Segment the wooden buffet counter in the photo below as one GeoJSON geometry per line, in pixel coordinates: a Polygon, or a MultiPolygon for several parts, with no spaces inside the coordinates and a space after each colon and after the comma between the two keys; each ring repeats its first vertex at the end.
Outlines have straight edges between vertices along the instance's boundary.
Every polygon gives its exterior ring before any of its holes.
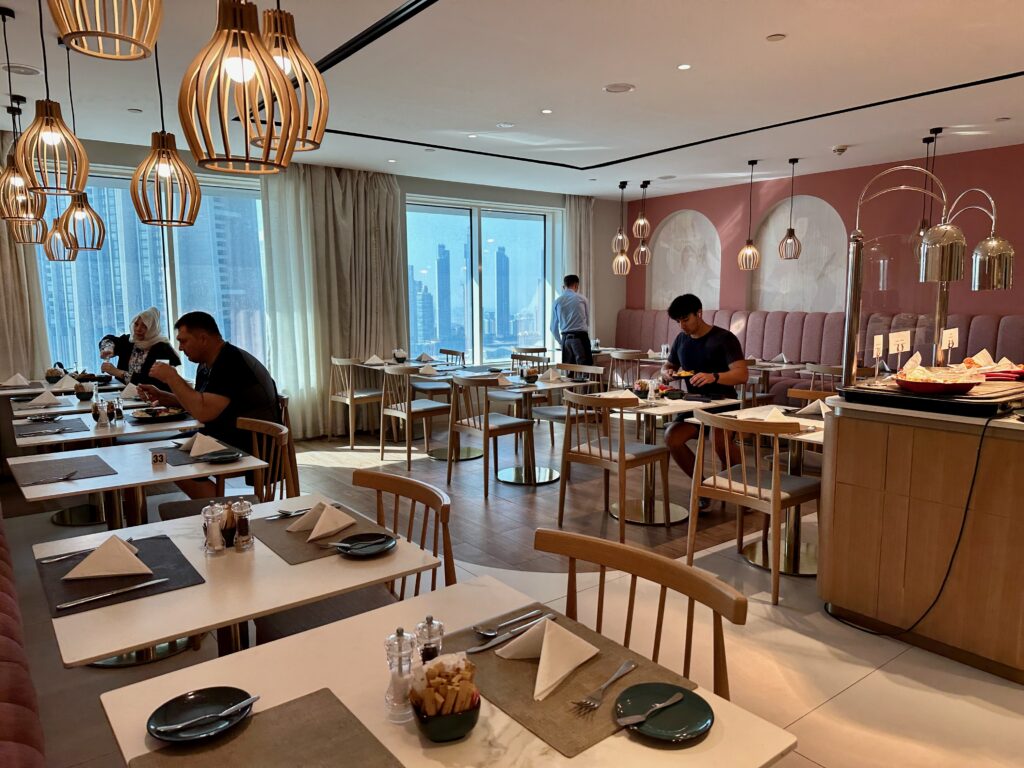
{"type": "Polygon", "coordinates": [[[984,419],[970,418],[848,403],[839,397],[828,399],[835,413],[829,417],[819,516],[819,593],[835,614],[870,628],[896,633],[902,640],[1024,684],[1024,422],[1012,417],[992,420],[985,435],[967,518],[963,521],[984,419]],[[904,632],[924,614],[938,594],[952,557],[952,567],[940,599],[912,632],[904,632]],[[963,524],[962,541],[953,553],[963,524]]]}

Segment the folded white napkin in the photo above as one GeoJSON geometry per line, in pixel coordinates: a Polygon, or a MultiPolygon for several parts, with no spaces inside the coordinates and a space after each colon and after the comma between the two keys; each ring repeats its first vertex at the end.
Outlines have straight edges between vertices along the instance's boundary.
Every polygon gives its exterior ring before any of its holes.
{"type": "Polygon", "coordinates": [[[29,381],[19,373],[12,376],[3,382],[3,386],[29,386],[29,381]]]}
{"type": "Polygon", "coordinates": [[[831,408],[825,404],[824,400],[816,400],[809,403],[804,407],[797,411],[796,410],[796,415],[818,416],[819,415],[823,416],[832,412],[831,408]]]}
{"type": "Polygon", "coordinates": [[[545,698],[577,667],[598,653],[598,648],[547,618],[535,625],[521,636],[496,651],[497,656],[508,659],[523,659],[540,658],[535,684],[534,699],[539,702],[545,698]]]}
{"type": "Polygon", "coordinates": [[[987,367],[995,364],[993,358],[986,348],[971,356],[975,362],[981,367],[987,367]]]}
{"type": "Polygon", "coordinates": [[[385,361],[376,355],[372,355],[372,356],[364,361],[364,365],[384,365],[385,361]]]}
{"type": "Polygon", "coordinates": [[[561,372],[555,367],[551,365],[539,378],[544,381],[552,382],[560,380],[561,376],[561,372]]]}
{"type": "Polygon", "coordinates": [[[741,410],[734,413],[738,420],[747,420],[771,422],[791,422],[796,420],[785,415],[781,410],[776,407],[772,407],[767,414],[754,409],[741,410]]]}
{"type": "Polygon", "coordinates": [[[139,399],[139,393],[137,387],[132,383],[128,383],[121,392],[122,399],[139,399]]]}
{"type": "Polygon", "coordinates": [[[915,352],[906,362],[903,366],[902,371],[907,374],[919,367],[922,360],[920,352],[915,352]]]}
{"type": "Polygon", "coordinates": [[[288,532],[300,532],[311,531],[307,539],[308,542],[330,536],[345,528],[355,524],[356,520],[344,512],[324,502],[319,502],[310,510],[286,528],[288,532]]]}
{"type": "Polygon", "coordinates": [[[770,362],[775,363],[788,363],[785,353],[781,353],[773,358],[772,358],[770,362]]]}
{"type": "Polygon", "coordinates": [[[136,557],[137,549],[117,536],[111,536],[64,576],[63,580],[130,575],[152,575],[152,570],[136,557]]]}
{"type": "Polygon", "coordinates": [[[428,363],[421,367],[419,373],[425,375],[435,375],[439,372],[430,364],[428,363]]]}
{"type": "Polygon", "coordinates": [[[29,402],[29,405],[47,406],[60,404],[61,401],[49,391],[45,391],[29,402]]]}
{"type": "Polygon", "coordinates": [[[436,359],[426,353],[422,353],[422,354],[418,356],[417,360],[420,362],[432,362],[436,359]]]}
{"type": "Polygon", "coordinates": [[[71,376],[66,374],[66,375],[52,387],[55,389],[64,390],[69,389],[73,389],[79,382],[71,376]]]}
{"type": "Polygon", "coordinates": [[[598,394],[599,397],[609,398],[613,399],[617,398],[630,397],[636,399],[637,395],[632,391],[625,389],[620,390],[614,390],[598,394]]]}
{"type": "Polygon", "coordinates": [[[647,354],[652,357],[660,357],[661,355],[660,351],[656,351],[652,349],[648,349],[647,354]]]}
{"type": "Polygon", "coordinates": [[[198,432],[190,441],[186,441],[188,447],[182,444],[182,450],[189,450],[189,455],[193,458],[217,451],[225,449],[225,445],[213,438],[198,432]]]}
{"type": "Polygon", "coordinates": [[[503,374],[499,374],[496,380],[496,385],[502,387],[511,386],[513,383],[503,374]]]}

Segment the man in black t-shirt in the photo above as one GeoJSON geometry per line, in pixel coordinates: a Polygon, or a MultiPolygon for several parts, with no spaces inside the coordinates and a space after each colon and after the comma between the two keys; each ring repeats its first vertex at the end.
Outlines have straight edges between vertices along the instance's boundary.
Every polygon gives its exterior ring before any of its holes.
{"type": "MultiPolygon", "coordinates": [[[[202,433],[247,452],[252,450],[251,436],[236,427],[237,418],[244,417],[280,423],[280,415],[275,382],[265,367],[253,355],[223,340],[214,317],[204,312],[190,312],[182,316],[175,324],[176,336],[180,349],[189,360],[199,365],[194,388],[187,383],[172,366],[155,363],[149,374],[170,387],[170,394],[145,384],[139,388],[145,396],[163,405],[179,405],[204,424],[202,433]]],[[[210,479],[179,481],[178,485],[192,498],[205,498],[215,495],[215,484],[210,479]]]]}
{"type": "MultiPolygon", "coordinates": [[[[739,339],[729,331],[709,324],[702,318],[702,305],[699,298],[689,293],[675,298],[668,309],[669,316],[680,325],[681,332],[674,341],[668,359],[662,368],[662,378],[668,382],[677,370],[692,371],[693,375],[686,379],[689,392],[713,398],[736,398],[735,386],[746,382],[748,375],[747,365],[739,339]]],[[[687,415],[682,415],[666,428],[665,441],[674,460],[691,478],[694,473],[695,456],[686,443],[698,437],[698,426],[684,422],[687,415]]],[[[724,443],[717,439],[715,449],[725,465],[730,465],[725,456],[724,443]]]]}

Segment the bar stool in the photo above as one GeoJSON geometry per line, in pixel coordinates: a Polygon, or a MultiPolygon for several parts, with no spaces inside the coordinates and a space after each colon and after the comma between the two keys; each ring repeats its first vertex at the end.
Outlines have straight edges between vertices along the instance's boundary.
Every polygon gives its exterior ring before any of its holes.
{"type": "MultiPolygon", "coordinates": [[[[355,424],[356,420],[355,407],[362,405],[369,405],[381,402],[382,394],[379,389],[366,387],[360,388],[355,386],[355,369],[362,361],[356,358],[341,358],[332,356],[328,408],[327,437],[328,441],[332,438],[333,415],[334,403],[342,403],[348,407],[348,432],[350,449],[354,449],[355,424]]],[[[373,428],[371,423],[371,434],[373,428]]]]}
{"type": "Polygon", "coordinates": [[[380,436],[380,459],[384,460],[385,440],[385,418],[391,418],[393,437],[397,438],[395,427],[395,420],[401,420],[404,425],[407,470],[411,470],[412,433],[416,420],[423,421],[424,441],[424,451],[429,451],[430,432],[427,421],[432,417],[447,414],[450,409],[449,403],[440,403],[430,399],[414,398],[410,375],[419,372],[416,366],[390,365],[384,368],[384,381],[382,390],[380,436]]]}

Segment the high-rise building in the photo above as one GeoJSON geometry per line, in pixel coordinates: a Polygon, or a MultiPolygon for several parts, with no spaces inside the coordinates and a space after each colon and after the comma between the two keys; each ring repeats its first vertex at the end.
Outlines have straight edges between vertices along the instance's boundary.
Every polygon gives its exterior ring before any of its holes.
{"type": "Polygon", "coordinates": [[[417,280],[417,295],[415,304],[417,308],[417,340],[423,345],[432,346],[437,340],[435,318],[434,298],[426,285],[417,280]]]}
{"type": "Polygon", "coordinates": [[[496,253],[496,276],[495,280],[496,296],[496,335],[500,338],[509,338],[512,334],[510,307],[510,266],[509,259],[503,246],[498,246],[496,253]]]}
{"type": "Polygon", "coordinates": [[[450,264],[450,252],[443,244],[439,244],[436,262],[436,283],[437,317],[438,338],[442,346],[454,346],[455,341],[452,337],[452,306],[450,264]]]}
{"type": "Polygon", "coordinates": [[[415,279],[415,268],[411,263],[408,267],[408,302],[410,315],[409,319],[410,337],[410,343],[413,347],[419,344],[424,340],[419,336],[419,314],[418,291],[419,281],[415,279]]]}

